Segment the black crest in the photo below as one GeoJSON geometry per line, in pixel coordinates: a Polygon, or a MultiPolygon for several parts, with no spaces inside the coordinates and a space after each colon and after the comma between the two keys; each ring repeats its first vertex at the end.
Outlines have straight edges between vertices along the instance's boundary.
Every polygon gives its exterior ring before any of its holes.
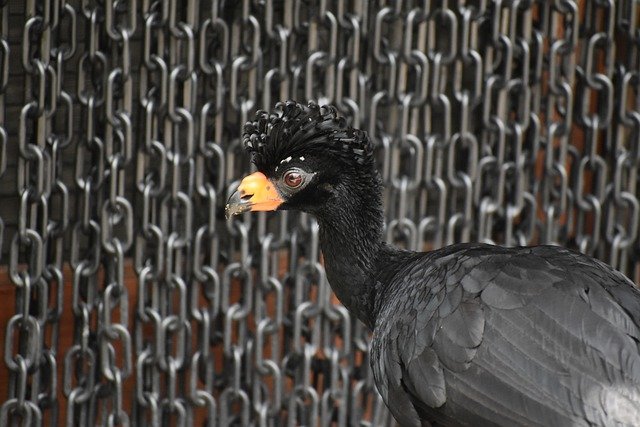
{"type": "Polygon", "coordinates": [[[280,161],[288,157],[309,156],[317,154],[325,157],[329,156],[348,165],[363,164],[373,164],[373,150],[371,142],[365,132],[348,126],[345,119],[339,116],[334,106],[320,106],[310,101],[307,106],[293,101],[277,103],[272,114],[263,110],[257,111],[255,121],[246,123],[244,127],[243,138],[245,149],[252,154],[252,159],[260,171],[273,171],[280,161]]]}

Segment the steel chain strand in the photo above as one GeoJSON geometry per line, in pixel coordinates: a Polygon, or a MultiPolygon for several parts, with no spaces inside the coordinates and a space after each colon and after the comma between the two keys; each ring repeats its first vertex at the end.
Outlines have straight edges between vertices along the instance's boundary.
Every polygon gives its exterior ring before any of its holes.
{"type": "Polygon", "coordinates": [[[98,7],[85,1],[77,11],[76,25],[88,40],[85,45],[86,51],[80,54],[77,65],[77,78],[75,98],[80,105],[81,124],[76,145],[74,176],[77,192],[77,209],[76,220],[72,228],[69,260],[72,271],[71,306],[75,320],[74,324],[73,343],[64,356],[63,389],[66,399],[66,425],[70,427],[78,424],[83,425],[94,422],[93,398],[96,392],[96,379],[100,377],[99,370],[100,351],[97,344],[95,322],[98,317],[99,297],[99,273],[103,271],[103,254],[101,242],[101,223],[99,213],[104,199],[105,165],[105,138],[99,130],[101,126],[98,110],[104,105],[104,88],[106,84],[106,57],[99,49],[98,26],[102,16],[98,7]]]}
{"type": "MultiPolygon", "coordinates": [[[[630,2],[622,2],[617,6],[616,25],[620,39],[616,39],[616,60],[614,72],[615,90],[614,99],[616,104],[614,108],[612,141],[608,145],[610,152],[609,157],[612,161],[615,155],[615,164],[611,164],[614,176],[613,198],[615,205],[625,197],[633,203],[632,199],[640,197],[638,190],[638,169],[640,165],[640,95],[639,65],[640,41],[637,30],[637,4],[630,2]]],[[[628,233],[626,239],[634,239],[634,243],[626,249],[627,257],[618,257],[621,267],[623,263],[627,266],[623,271],[637,282],[640,277],[640,243],[638,234],[632,236],[629,228],[614,230],[613,242],[622,242],[625,236],[617,237],[620,233],[628,233]]],[[[634,218],[627,216],[626,220],[633,224],[634,218]]],[[[614,253],[618,247],[612,247],[612,261],[614,253]]]]}
{"type": "MultiPolygon", "coordinates": [[[[617,89],[621,98],[627,103],[626,95],[621,91],[624,87],[624,77],[620,74],[616,75],[620,80],[618,87],[614,86],[615,67],[614,56],[617,48],[614,37],[617,12],[616,7],[625,7],[612,2],[601,1],[585,11],[591,16],[585,16],[585,27],[589,29],[589,36],[583,71],[579,69],[580,75],[587,81],[584,90],[585,98],[590,90],[599,103],[591,106],[590,110],[583,106],[579,122],[586,127],[584,155],[580,165],[588,166],[593,189],[589,198],[593,205],[600,204],[605,233],[603,241],[599,248],[599,255],[614,267],[631,276],[635,273],[629,263],[632,255],[637,257],[633,247],[637,239],[640,204],[638,200],[636,166],[628,161],[625,148],[616,144],[616,127],[612,126],[620,117],[614,114],[617,89]]],[[[626,109],[626,105],[619,105],[620,113],[626,109]]],[[[625,117],[622,122],[630,123],[625,117]]]]}
{"type": "Polygon", "coordinates": [[[133,243],[133,210],[130,200],[126,198],[125,189],[126,176],[133,152],[132,123],[133,104],[132,100],[133,80],[131,69],[131,38],[136,33],[137,12],[136,1],[120,2],[106,0],[103,8],[96,3],[94,11],[101,11],[104,15],[100,20],[98,28],[100,42],[96,48],[110,52],[106,57],[108,69],[104,90],[103,121],[105,176],[103,192],[105,196],[99,212],[104,274],[104,288],[99,291],[97,343],[101,376],[100,380],[94,387],[95,392],[92,398],[96,419],[109,426],[130,424],[129,413],[124,409],[123,382],[132,374],[132,345],[129,330],[129,291],[124,281],[125,255],[133,243]]]}
{"type": "Polygon", "coordinates": [[[544,154],[543,182],[541,187],[542,199],[540,207],[544,216],[540,231],[540,243],[560,243],[566,240],[570,230],[572,217],[566,214],[569,196],[567,162],[567,153],[569,149],[569,138],[573,123],[573,109],[575,80],[576,50],[578,39],[577,3],[570,1],[557,1],[552,4],[544,4],[542,15],[548,22],[541,22],[545,27],[551,47],[548,54],[549,77],[546,107],[546,124],[543,129],[541,143],[544,154]]]}
{"type": "Polygon", "coordinates": [[[542,60],[543,50],[541,42],[541,31],[535,27],[535,18],[540,12],[538,5],[532,3],[523,13],[524,22],[521,33],[516,40],[516,59],[520,58],[526,66],[519,75],[515,85],[521,96],[522,104],[513,104],[513,110],[519,120],[509,121],[507,131],[516,138],[516,143],[506,170],[508,182],[513,182],[506,195],[506,205],[503,212],[504,224],[504,243],[508,245],[529,245],[534,243],[534,228],[537,222],[536,214],[537,204],[536,195],[538,191],[538,175],[536,175],[536,160],[539,149],[542,116],[539,93],[542,82],[542,60]]]}
{"type": "Polygon", "coordinates": [[[161,393],[161,408],[165,415],[164,423],[183,426],[192,424],[192,407],[179,387],[186,382],[190,359],[187,354],[192,333],[191,324],[187,318],[187,284],[191,274],[191,266],[193,235],[193,213],[194,183],[193,179],[195,143],[196,94],[199,82],[195,67],[196,51],[195,15],[197,2],[191,0],[186,2],[175,1],[170,3],[167,29],[168,55],[167,59],[169,80],[167,106],[167,113],[164,117],[164,144],[167,151],[168,175],[169,180],[166,194],[161,202],[160,217],[163,232],[167,238],[165,254],[166,262],[166,279],[160,286],[160,310],[162,325],[159,347],[158,366],[166,384],[163,397],[161,393]]]}
{"type": "Polygon", "coordinates": [[[279,332],[283,326],[284,296],[284,286],[278,275],[280,255],[274,247],[274,233],[269,233],[261,239],[260,263],[258,267],[254,306],[255,350],[255,361],[253,365],[252,392],[252,406],[256,424],[265,426],[280,422],[280,410],[283,398],[283,374],[280,363],[282,342],[279,332]]]}
{"type": "Polygon", "coordinates": [[[136,180],[137,198],[141,209],[135,247],[135,267],[138,278],[138,298],[135,314],[134,346],[136,355],[136,373],[134,415],[136,424],[162,425],[161,371],[159,366],[164,344],[161,340],[164,312],[161,304],[165,301],[166,253],[167,237],[166,222],[161,216],[161,205],[168,191],[167,179],[169,166],[164,122],[168,103],[169,63],[165,53],[167,48],[166,39],[168,31],[169,4],[158,1],[152,2],[143,2],[140,19],[144,23],[142,57],[140,74],[139,99],[141,115],[142,142],[138,147],[136,167],[136,180]]]}
{"type": "Polygon", "coordinates": [[[224,74],[228,61],[229,27],[219,15],[221,11],[219,3],[214,0],[200,21],[197,55],[200,74],[200,91],[204,96],[198,100],[202,104],[198,113],[199,125],[197,132],[198,143],[195,154],[195,188],[194,219],[197,223],[193,246],[193,273],[189,287],[190,297],[190,317],[192,321],[195,346],[190,365],[189,399],[195,419],[200,411],[209,426],[215,425],[218,418],[218,402],[216,398],[216,388],[224,374],[218,358],[214,357],[221,352],[220,331],[216,330],[220,317],[221,278],[219,273],[220,257],[220,235],[216,218],[217,208],[224,196],[225,168],[225,156],[222,144],[224,112],[224,74]]]}
{"type": "MultiPolygon", "coordinates": [[[[54,225],[48,220],[53,168],[52,162],[57,153],[46,140],[56,105],[56,71],[51,62],[51,34],[57,23],[53,2],[48,1],[40,4],[30,0],[23,6],[26,22],[22,31],[22,66],[25,73],[24,96],[25,103],[21,110],[18,134],[18,172],[16,190],[19,198],[18,229],[12,238],[9,265],[9,275],[15,287],[15,313],[7,324],[4,352],[4,358],[10,374],[8,399],[0,407],[0,424],[5,425],[16,423],[19,418],[23,425],[33,424],[41,425],[44,411],[55,401],[49,393],[56,393],[55,382],[51,382],[51,368],[55,369],[55,342],[45,342],[45,329],[48,323],[49,291],[50,282],[62,277],[47,279],[43,266],[56,268],[54,236],[50,239],[50,230],[54,225]]],[[[53,410],[50,416],[54,421],[57,415],[53,410]]]]}
{"type": "Polygon", "coordinates": [[[433,10],[417,7],[410,9],[406,8],[402,10],[399,19],[406,30],[406,37],[398,44],[398,40],[389,40],[389,46],[395,45],[400,52],[392,52],[399,62],[396,86],[396,108],[398,112],[397,122],[391,142],[390,163],[390,175],[391,185],[390,204],[397,206],[397,211],[390,212],[392,216],[387,225],[387,239],[395,244],[414,250],[418,247],[418,232],[419,212],[416,208],[416,203],[422,182],[424,158],[424,147],[419,136],[422,132],[421,121],[416,119],[420,116],[426,103],[431,66],[425,53],[428,42],[428,33],[433,10]]]}
{"type": "Polygon", "coordinates": [[[40,282],[39,291],[49,296],[43,328],[45,335],[42,349],[42,353],[45,363],[39,372],[42,388],[39,398],[39,405],[44,409],[51,409],[51,414],[42,414],[47,422],[57,423],[59,411],[57,381],[59,341],[59,323],[64,307],[64,286],[63,263],[65,256],[65,243],[69,221],[69,191],[63,175],[66,166],[65,162],[66,154],[73,138],[73,103],[71,95],[66,89],[65,78],[66,62],[74,57],[76,49],[76,11],[71,5],[54,1],[51,5],[51,28],[50,67],[55,70],[55,78],[52,104],[47,131],[47,147],[51,154],[51,167],[47,178],[50,183],[48,222],[47,227],[49,235],[44,262],[43,273],[44,280],[40,282]]]}
{"type": "Polygon", "coordinates": [[[461,18],[453,8],[443,6],[430,11],[428,25],[427,56],[431,62],[430,100],[426,110],[430,116],[429,120],[436,122],[442,121],[443,126],[439,129],[429,129],[427,135],[436,136],[439,140],[435,159],[430,161],[435,161],[438,179],[442,179],[446,194],[441,194],[442,201],[448,208],[448,217],[442,225],[442,235],[437,238],[447,244],[453,241],[467,241],[470,237],[470,227],[473,221],[471,209],[471,183],[475,178],[478,153],[478,142],[466,129],[470,107],[468,103],[458,102],[446,89],[449,79],[453,79],[454,73],[450,72],[456,65],[456,58],[460,53],[458,34],[461,18]],[[449,41],[445,43],[440,42],[440,33],[449,41]]]}
{"type": "MultiPolygon", "coordinates": [[[[588,222],[593,222],[593,227],[600,228],[600,214],[603,201],[604,180],[606,176],[606,166],[598,152],[598,146],[597,142],[599,129],[592,127],[603,117],[587,114],[591,108],[590,98],[595,88],[593,78],[593,62],[594,44],[587,42],[592,47],[586,47],[587,54],[576,60],[576,83],[574,88],[576,104],[572,143],[568,148],[567,153],[571,162],[568,172],[568,219],[567,224],[576,230],[569,230],[576,233],[576,239],[583,251],[593,254],[599,246],[599,238],[592,239],[584,237],[584,229],[588,227],[588,222]],[[586,192],[584,186],[590,187],[586,192]],[[581,128],[584,132],[576,131],[581,128]]],[[[582,45],[590,37],[592,30],[588,24],[584,26],[585,36],[578,39],[578,43],[582,45]]],[[[596,41],[601,39],[601,35],[591,39],[596,41]]],[[[584,15],[587,20],[593,19],[584,15]]]]}
{"type": "Polygon", "coordinates": [[[489,78],[484,98],[487,103],[484,107],[483,115],[484,135],[478,167],[479,172],[475,183],[474,202],[479,209],[477,221],[478,239],[488,243],[504,243],[510,245],[515,244],[513,237],[513,216],[518,215],[523,205],[522,182],[525,174],[522,153],[523,137],[530,123],[530,66],[531,10],[518,1],[501,7],[497,5],[493,13],[492,26],[492,43],[487,53],[492,61],[490,70],[506,70],[489,78]],[[495,232],[494,227],[495,222],[506,225],[500,234],[495,232]],[[505,203],[505,199],[509,199],[510,203],[505,203]]]}
{"type": "Polygon", "coordinates": [[[422,198],[424,185],[424,145],[421,138],[425,130],[423,121],[421,120],[428,102],[429,79],[431,76],[432,66],[427,55],[429,19],[432,8],[422,4],[406,4],[401,14],[405,35],[399,46],[399,64],[397,78],[397,100],[400,113],[399,120],[390,154],[390,169],[394,200],[389,202],[394,204],[404,202],[404,207],[398,207],[395,217],[388,222],[387,232],[389,240],[407,248],[418,248],[420,244],[419,227],[425,208],[422,198]]]}
{"type": "Polygon", "coordinates": [[[601,154],[609,150],[602,150],[603,140],[605,146],[609,144],[607,132],[603,130],[611,123],[613,108],[613,85],[612,81],[613,67],[613,20],[615,11],[611,4],[589,5],[585,12],[585,20],[582,24],[580,42],[586,49],[576,67],[577,76],[576,95],[576,102],[580,108],[576,108],[576,130],[572,139],[573,145],[570,152],[572,165],[570,179],[571,198],[576,215],[575,230],[576,240],[582,251],[593,255],[597,251],[602,253],[603,245],[598,232],[589,231],[589,229],[598,230],[603,226],[602,215],[605,199],[605,184],[609,179],[609,165],[613,166],[601,154]],[[594,15],[602,7],[603,18],[599,24],[594,15]],[[605,54],[604,64],[598,64],[598,51],[605,54]],[[597,100],[600,105],[594,105],[592,100],[597,100]],[[600,23],[605,24],[603,28],[597,28],[600,23]]]}
{"type": "Polygon", "coordinates": [[[187,318],[187,278],[191,268],[187,264],[191,257],[193,162],[194,141],[195,137],[194,109],[197,80],[195,73],[195,58],[194,7],[193,2],[183,5],[173,2],[144,2],[143,7],[144,35],[142,83],[140,87],[140,104],[142,108],[145,143],[138,151],[136,182],[143,208],[141,231],[136,240],[136,268],[139,280],[139,298],[136,313],[135,345],[137,350],[136,423],[142,423],[187,425],[192,415],[191,407],[177,387],[186,381],[186,366],[191,356],[187,351],[191,328],[187,318]],[[152,334],[144,332],[152,329],[152,334]]]}

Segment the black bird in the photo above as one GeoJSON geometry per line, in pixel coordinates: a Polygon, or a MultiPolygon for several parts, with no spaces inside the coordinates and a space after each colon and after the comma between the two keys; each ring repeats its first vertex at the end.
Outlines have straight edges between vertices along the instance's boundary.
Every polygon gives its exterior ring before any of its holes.
{"type": "Polygon", "coordinates": [[[403,426],[437,425],[502,426],[640,426],[640,291],[626,277],[596,259],[556,246],[506,248],[482,244],[459,244],[424,253],[399,250],[384,242],[380,178],[375,166],[372,144],[365,132],[349,127],[333,107],[305,106],[291,101],[278,104],[273,113],[258,112],[255,121],[245,125],[243,139],[259,172],[245,177],[227,205],[227,216],[247,211],[298,209],[317,217],[328,282],[347,309],[373,330],[371,363],[377,388],[396,420],[403,426]]]}

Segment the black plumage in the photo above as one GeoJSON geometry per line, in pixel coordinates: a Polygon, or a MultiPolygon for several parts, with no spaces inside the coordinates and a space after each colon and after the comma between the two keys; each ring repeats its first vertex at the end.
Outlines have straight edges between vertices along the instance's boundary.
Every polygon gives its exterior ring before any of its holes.
{"type": "Polygon", "coordinates": [[[333,109],[290,102],[278,106],[274,114],[258,113],[256,121],[245,126],[245,143],[257,166],[282,195],[281,209],[298,209],[315,214],[320,226],[321,244],[329,283],[346,308],[373,329],[371,359],[376,385],[393,415],[404,426],[417,426],[430,422],[440,425],[640,426],[640,292],[627,278],[596,259],[555,246],[505,248],[481,244],[460,244],[425,253],[402,251],[382,242],[383,219],[380,180],[374,164],[372,146],[365,133],[350,128],[333,109]],[[310,181],[295,192],[283,188],[283,175],[292,168],[303,171],[310,181]]]}
{"type": "Polygon", "coordinates": [[[478,424],[559,426],[564,425],[640,425],[640,294],[626,278],[606,265],[583,255],[552,246],[508,249],[476,244],[461,244],[424,254],[407,255],[393,261],[395,272],[378,302],[371,356],[376,384],[395,417],[404,425],[419,425],[419,418],[437,421],[439,425],[478,424]]]}

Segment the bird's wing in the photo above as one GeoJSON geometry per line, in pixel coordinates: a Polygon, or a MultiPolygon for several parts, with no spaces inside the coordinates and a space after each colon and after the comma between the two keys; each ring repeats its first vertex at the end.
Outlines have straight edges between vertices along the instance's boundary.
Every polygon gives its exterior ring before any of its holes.
{"type": "Polygon", "coordinates": [[[640,425],[640,292],[623,276],[603,264],[578,254],[551,247],[513,250],[481,247],[463,247],[444,255],[415,260],[399,275],[401,283],[392,284],[387,302],[380,313],[372,347],[373,371],[382,394],[391,410],[403,425],[420,425],[420,417],[425,416],[442,424],[476,423],[480,420],[487,424],[532,425],[640,425]]]}

